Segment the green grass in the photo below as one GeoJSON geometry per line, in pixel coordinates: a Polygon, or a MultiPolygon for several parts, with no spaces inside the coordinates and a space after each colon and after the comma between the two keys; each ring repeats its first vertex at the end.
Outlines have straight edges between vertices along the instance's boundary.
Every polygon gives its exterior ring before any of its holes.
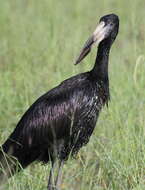
{"type": "MultiPolygon", "coordinates": [[[[22,115],[35,99],[65,79],[75,74],[89,70],[93,66],[96,52],[95,49],[82,64],[74,67],[73,63],[85,41],[94,29],[100,17],[106,14],[114,12],[120,16],[120,29],[119,34],[111,50],[109,70],[110,80],[111,101],[108,109],[104,108],[101,114],[94,133],[86,147],[82,148],[76,160],[70,160],[64,165],[63,174],[62,190],[144,190],[145,188],[145,78],[145,21],[144,17],[145,4],[143,0],[132,0],[128,1],[118,0],[101,1],[91,0],[75,0],[71,1],[63,0],[59,1],[55,0],[45,0],[41,1],[37,0],[25,1],[20,0],[10,1],[6,0],[1,2],[0,11],[0,143],[1,145],[13,130],[22,115]]],[[[8,181],[4,188],[8,190],[45,190],[47,185],[47,180],[49,173],[49,165],[44,166],[35,163],[8,181]]]]}

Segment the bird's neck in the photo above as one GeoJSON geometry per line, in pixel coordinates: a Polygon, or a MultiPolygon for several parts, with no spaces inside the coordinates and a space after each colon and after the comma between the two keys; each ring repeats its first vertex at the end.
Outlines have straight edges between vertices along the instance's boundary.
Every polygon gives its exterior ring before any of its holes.
{"type": "Polygon", "coordinates": [[[110,43],[104,42],[103,42],[99,44],[97,55],[94,67],[93,67],[92,71],[91,71],[94,77],[103,81],[108,81],[108,65],[109,57],[110,47],[111,47],[110,43]]]}

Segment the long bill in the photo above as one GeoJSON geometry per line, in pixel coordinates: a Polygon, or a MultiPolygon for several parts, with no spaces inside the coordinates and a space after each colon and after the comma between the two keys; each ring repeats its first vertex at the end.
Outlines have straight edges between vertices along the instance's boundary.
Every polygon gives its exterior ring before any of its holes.
{"type": "Polygon", "coordinates": [[[105,37],[106,29],[105,24],[106,23],[102,21],[102,22],[99,23],[96,28],[92,35],[93,36],[90,36],[88,40],[86,42],[80,53],[80,54],[76,60],[75,65],[79,63],[88,55],[91,50],[92,46],[95,44],[99,44],[105,37]]]}

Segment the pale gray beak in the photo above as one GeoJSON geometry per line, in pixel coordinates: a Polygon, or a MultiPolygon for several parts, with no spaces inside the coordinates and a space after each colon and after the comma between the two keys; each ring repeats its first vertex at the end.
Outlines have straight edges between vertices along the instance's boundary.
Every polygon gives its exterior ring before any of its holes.
{"type": "Polygon", "coordinates": [[[91,50],[92,46],[95,44],[99,44],[105,37],[106,32],[105,21],[104,23],[103,21],[99,23],[96,28],[92,35],[86,42],[80,53],[80,54],[77,59],[75,63],[75,65],[81,62],[88,54],[91,50]]]}

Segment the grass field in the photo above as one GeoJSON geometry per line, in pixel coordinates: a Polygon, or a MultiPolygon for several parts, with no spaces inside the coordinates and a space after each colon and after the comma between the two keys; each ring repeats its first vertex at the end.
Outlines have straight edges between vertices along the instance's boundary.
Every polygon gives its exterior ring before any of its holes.
{"type": "MultiPolygon", "coordinates": [[[[20,0],[10,1],[6,0],[1,2],[0,11],[0,144],[2,144],[13,130],[21,116],[32,103],[41,95],[65,79],[75,74],[89,70],[93,66],[96,52],[95,48],[89,57],[81,64],[77,66],[72,65],[85,41],[94,29],[100,17],[106,14],[115,13],[120,16],[120,29],[119,34],[111,50],[109,70],[110,80],[111,101],[108,108],[104,108],[101,114],[94,133],[90,140],[89,144],[80,151],[76,160],[69,160],[64,167],[63,174],[62,190],[145,190],[145,18],[145,4],[143,0],[131,0],[127,1],[123,0],[111,0],[107,1],[103,0],[75,0],[71,1],[63,0],[59,1],[55,0],[45,0],[41,1],[37,0],[20,0]]],[[[22,172],[10,179],[2,190],[45,190],[47,185],[47,180],[49,173],[49,165],[44,166],[35,163],[22,172]]]]}

